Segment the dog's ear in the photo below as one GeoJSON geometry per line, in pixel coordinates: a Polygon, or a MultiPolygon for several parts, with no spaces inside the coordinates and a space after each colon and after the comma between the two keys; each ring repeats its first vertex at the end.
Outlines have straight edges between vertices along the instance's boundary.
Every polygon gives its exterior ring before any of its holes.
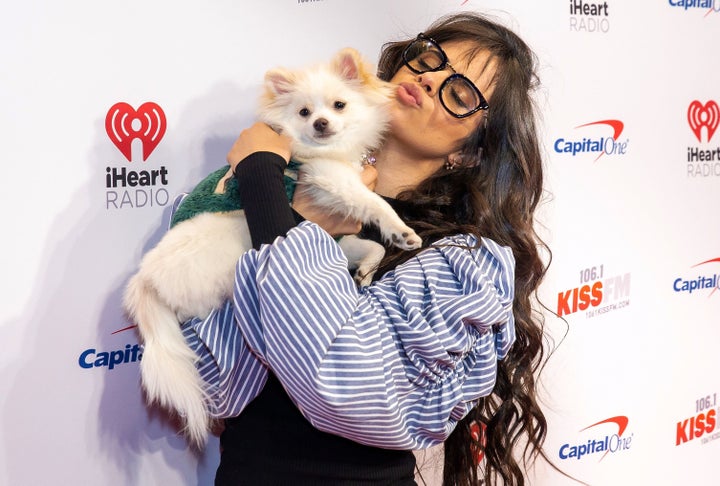
{"type": "Polygon", "coordinates": [[[357,81],[363,85],[371,88],[380,95],[386,97],[390,97],[394,88],[390,84],[380,80],[375,74],[373,66],[366,62],[358,51],[352,48],[345,48],[338,52],[334,58],[332,63],[334,70],[346,80],[353,80],[357,81]]]}
{"type": "Polygon", "coordinates": [[[284,94],[292,91],[295,83],[295,77],[290,71],[280,68],[268,70],[265,76],[265,85],[273,94],[278,95],[284,94]]]}
{"type": "Polygon", "coordinates": [[[352,48],[345,48],[337,53],[333,60],[334,71],[347,80],[358,80],[363,81],[367,73],[367,65],[366,67],[359,52],[352,48]]]}

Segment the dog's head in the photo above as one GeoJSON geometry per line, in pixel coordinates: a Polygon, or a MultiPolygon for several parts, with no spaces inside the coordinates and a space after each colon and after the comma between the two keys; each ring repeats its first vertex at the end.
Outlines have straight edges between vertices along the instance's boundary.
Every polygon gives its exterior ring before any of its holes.
{"type": "Polygon", "coordinates": [[[265,91],[260,104],[260,119],[293,138],[293,155],[300,160],[321,156],[357,157],[363,152],[378,145],[388,122],[387,104],[392,94],[390,85],[378,79],[356,50],[348,48],[339,52],[330,63],[306,69],[292,71],[280,68],[270,70],[265,77],[265,91]]]}

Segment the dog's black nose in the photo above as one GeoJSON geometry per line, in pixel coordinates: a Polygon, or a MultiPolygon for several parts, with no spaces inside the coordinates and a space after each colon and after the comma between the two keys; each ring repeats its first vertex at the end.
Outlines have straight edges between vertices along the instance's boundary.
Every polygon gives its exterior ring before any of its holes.
{"type": "Polygon", "coordinates": [[[322,133],[327,129],[328,124],[328,120],[324,118],[318,118],[318,119],[314,121],[313,126],[316,131],[322,133]]]}

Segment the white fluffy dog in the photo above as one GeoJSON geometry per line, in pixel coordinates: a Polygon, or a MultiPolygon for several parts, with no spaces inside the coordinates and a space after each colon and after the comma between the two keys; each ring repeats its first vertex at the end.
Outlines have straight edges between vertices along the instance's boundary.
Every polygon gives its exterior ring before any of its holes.
{"type": "MultiPolygon", "coordinates": [[[[385,241],[404,249],[420,248],[421,240],[397,215],[387,203],[363,184],[360,177],[363,155],[380,144],[388,122],[387,105],[393,93],[391,86],[379,80],[354,49],[343,49],[329,63],[302,70],[273,69],[265,75],[265,91],[260,104],[260,119],[291,138],[292,159],[300,163],[300,180],[317,205],[360,221],[378,225],[385,241]]],[[[141,368],[142,382],[149,399],[177,412],[185,421],[187,434],[194,443],[202,444],[206,439],[210,422],[210,405],[200,377],[195,367],[196,357],[187,345],[180,331],[179,323],[191,317],[204,317],[232,296],[235,266],[240,255],[252,246],[243,210],[224,212],[203,212],[174,226],[142,260],[139,270],[129,281],[124,298],[124,305],[130,318],[137,324],[144,346],[141,368]]],[[[356,263],[362,283],[369,281],[374,267],[385,252],[380,245],[353,238],[344,238],[341,244],[351,262],[361,255],[361,261],[356,263]],[[368,244],[372,253],[367,255],[368,244]]],[[[233,177],[229,170],[225,178],[233,177]]]]}

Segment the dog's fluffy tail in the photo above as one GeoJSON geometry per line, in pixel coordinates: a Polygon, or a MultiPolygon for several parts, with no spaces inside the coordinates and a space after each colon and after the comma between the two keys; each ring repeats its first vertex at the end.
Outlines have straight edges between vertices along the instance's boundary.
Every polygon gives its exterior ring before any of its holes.
{"type": "Polygon", "coordinates": [[[185,423],[185,431],[191,441],[198,445],[205,444],[209,428],[208,399],[202,380],[195,366],[197,358],[184,339],[175,313],[161,300],[152,286],[145,281],[140,273],[132,277],[125,291],[124,304],[129,315],[137,324],[144,347],[142,358],[140,364],[142,383],[149,400],[177,412],[185,423]]]}

